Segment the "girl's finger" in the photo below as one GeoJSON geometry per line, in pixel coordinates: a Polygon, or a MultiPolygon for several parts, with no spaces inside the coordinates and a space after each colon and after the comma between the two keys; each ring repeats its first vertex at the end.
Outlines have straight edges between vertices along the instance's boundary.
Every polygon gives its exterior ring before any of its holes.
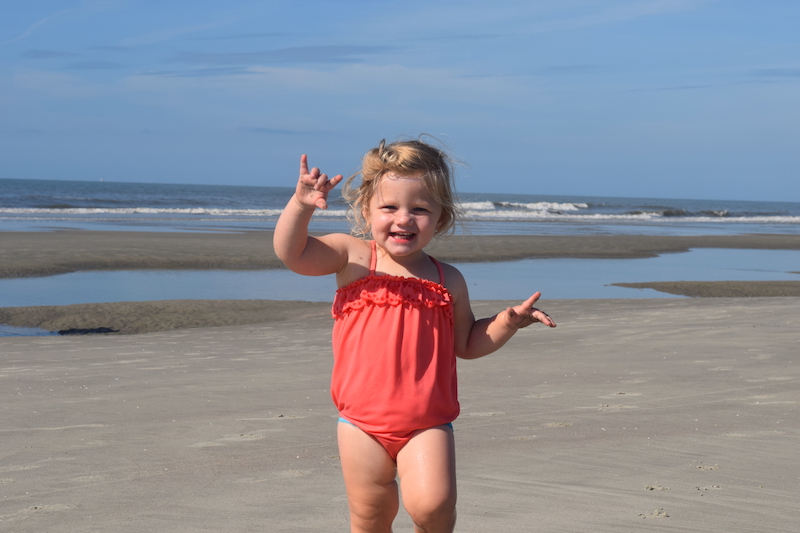
{"type": "Polygon", "coordinates": [[[330,187],[332,188],[334,187],[342,181],[343,177],[344,176],[340,174],[335,176],[329,180],[330,187]]]}
{"type": "Polygon", "coordinates": [[[537,291],[537,292],[533,294],[530,298],[523,302],[522,307],[529,309],[532,309],[535,302],[540,298],[541,294],[541,293],[537,291]]]}

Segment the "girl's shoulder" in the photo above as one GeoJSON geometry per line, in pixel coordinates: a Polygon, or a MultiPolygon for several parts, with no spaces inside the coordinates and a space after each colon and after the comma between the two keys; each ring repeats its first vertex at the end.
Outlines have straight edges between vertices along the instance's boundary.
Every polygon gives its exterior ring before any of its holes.
{"type": "Polygon", "coordinates": [[[468,299],[466,280],[458,269],[450,264],[439,261],[439,262],[442,267],[445,279],[445,285],[448,290],[456,301],[462,298],[468,299]]]}
{"type": "Polygon", "coordinates": [[[347,262],[342,269],[337,274],[337,285],[341,288],[369,275],[372,250],[371,245],[371,241],[361,239],[351,235],[341,234],[337,234],[336,239],[339,245],[346,247],[347,257],[347,262]]]}

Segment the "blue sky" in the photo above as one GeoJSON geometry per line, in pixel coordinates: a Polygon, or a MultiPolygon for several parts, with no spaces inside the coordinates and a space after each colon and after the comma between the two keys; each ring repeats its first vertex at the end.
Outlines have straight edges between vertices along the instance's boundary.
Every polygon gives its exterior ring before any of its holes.
{"type": "Polygon", "coordinates": [[[460,191],[575,195],[800,201],[800,2],[793,0],[736,1],[684,0],[366,1],[243,1],[5,0],[0,21],[0,177],[19,178],[293,186],[301,153],[308,153],[311,164],[333,174],[353,172],[364,152],[382,140],[431,133],[465,164],[459,168],[460,191]]]}

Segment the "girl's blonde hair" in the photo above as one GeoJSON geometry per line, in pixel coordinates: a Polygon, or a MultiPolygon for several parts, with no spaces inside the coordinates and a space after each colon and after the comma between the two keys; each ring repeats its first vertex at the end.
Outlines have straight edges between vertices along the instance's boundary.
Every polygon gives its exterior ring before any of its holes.
{"type": "Polygon", "coordinates": [[[423,183],[428,193],[443,208],[435,236],[452,234],[459,214],[453,181],[452,161],[445,152],[418,139],[397,141],[387,145],[383,139],[378,146],[370,150],[363,158],[361,170],[349,177],[343,188],[343,196],[350,205],[348,216],[353,224],[353,233],[362,237],[370,232],[370,224],[365,215],[369,208],[370,202],[383,176],[389,172],[406,177],[418,177],[423,183]],[[360,183],[356,183],[357,176],[361,176],[360,183]]]}

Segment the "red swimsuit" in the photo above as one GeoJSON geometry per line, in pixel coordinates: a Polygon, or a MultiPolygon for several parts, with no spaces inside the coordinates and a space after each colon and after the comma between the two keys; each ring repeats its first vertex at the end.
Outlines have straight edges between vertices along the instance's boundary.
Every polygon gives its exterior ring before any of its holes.
{"type": "Polygon", "coordinates": [[[335,321],[333,331],[334,364],[331,389],[332,398],[342,417],[378,440],[395,460],[399,451],[417,431],[452,422],[459,414],[454,346],[453,310],[450,292],[444,287],[445,280],[441,265],[432,258],[439,272],[440,284],[427,280],[375,274],[377,255],[373,240],[370,274],[337,291],[332,310],[335,321]]]}

